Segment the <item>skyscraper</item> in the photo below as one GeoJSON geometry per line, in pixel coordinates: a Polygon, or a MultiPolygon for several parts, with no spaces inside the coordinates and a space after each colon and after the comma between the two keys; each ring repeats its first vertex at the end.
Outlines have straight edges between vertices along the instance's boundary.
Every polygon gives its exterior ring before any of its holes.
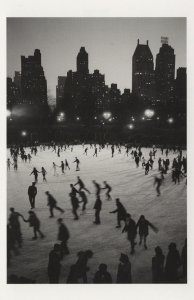
{"type": "Polygon", "coordinates": [[[187,90],[187,79],[186,68],[185,68],[182,67],[177,69],[176,84],[176,95],[179,102],[185,102],[186,104],[187,90]]]}
{"type": "Polygon", "coordinates": [[[135,96],[143,102],[147,104],[154,102],[155,85],[154,66],[153,61],[153,56],[148,44],[148,40],[146,44],[140,44],[138,39],[137,47],[136,48],[132,58],[132,92],[134,96],[135,96]]]}
{"type": "Polygon", "coordinates": [[[32,105],[41,106],[47,106],[47,83],[44,75],[44,71],[42,66],[41,65],[41,55],[40,50],[36,49],[33,56],[29,56],[26,58],[25,56],[21,56],[21,94],[23,102],[23,103],[32,105]]]}
{"type": "Polygon", "coordinates": [[[61,109],[62,108],[64,104],[63,105],[64,97],[64,92],[65,86],[66,76],[58,76],[58,85],[56,87],[56,105],[57,109],[61,109]]]}
{"type": "Polygon", "coordinates": [[[81,47],[79,52],[77,56],[77,72],[82,73],[89,73],[88,62],[88,54],[85,49],[85,47],[81,47]]]}
{"type": "Polygon", "coordinates": [[[156,56],[156,65],[155,70],[156,80],[156,84],[157,100],[161,102],[163,104],[167,104],[174,101],[175,91],[175,84],[174,80],[175,74],[175,58],[174,49],[169,45],[168,44],[168,38],[164,38],[162,37],[161,39],[162,45],[160,48],[159,52],[156,56]]]}

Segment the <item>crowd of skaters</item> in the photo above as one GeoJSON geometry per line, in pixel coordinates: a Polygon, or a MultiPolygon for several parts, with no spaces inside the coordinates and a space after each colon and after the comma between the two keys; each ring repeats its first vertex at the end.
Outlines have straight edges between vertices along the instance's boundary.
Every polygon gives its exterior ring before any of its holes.
{"type": "MultiPolygon", "coordinates": [[[[8,264],[10,264],[11,253],[19,254],[18,248],[22,248],[22,237],[19,219],[29,223],[33,230],[34,235],[32,239],[37,239],[37,232],[42,239],[46,236],[40,230],[41,222],[33,210],[35,207],[35,198],[37,193],[38,173],[42,173],[44,182],[46,178],[47,171],[42,167],[40,172],[34,167],[30,175],[34,174],[34,181],[28,189],[28,193],[31,209],[28,213],[30,218],[26,219],[22,215],[11,208],[8,226],[8,264]]],[[[155,249],[155,255],[152,259],[152,282],[178,282],[178,268],[182,266],[182,272],[184,277],[186,277],[186,241],[183,248],[181,258],[174,242],[169,245],[169,252],[166,259],[166,264],[164,264],[165,258],[159,245],[155,249]]],[[[157,234],[158,229],[142,215],[136,223],[117,197],[116,202],[116,209],[109,213],[117,213],[117,228],[121,228],[121,220],[125,224],[121,232],[127,232],[127,237],[130,243],[132,256],[135,252],[137,231],[139,231],[139,245],[144,244],[144,248],[147,249],[147,238],[149,234],[149,228],[153,229],[157,234]]],[[[70,234],[61,217],[57,222],[59,225],[58,239],[62,244],[55,244],[49,255],[48,271],[49,283],[59,283],[61,268],[61,261],[65,255],[70,254],[67,244],[70,234]]],[[[170,168],[170,162],[168,156],[169,152],[177,153],[177,157],[172,161],[172,181],[180,183],[180,177],[186,177],[186,158],[182,156],[182,150],[177,148],[172,149],[165,149],[166,159],[158,158],[158,167],[159,175],[154,177],[154,184],[157,184],[157,195],[160,195],[160,186],[164,178],[170,168]]],[[[81,178],[77,175],[77,182],[70,185],[71,191],[69,195],[72,206],[72,212],[75,220],[79,219],[78,213],[79,203],[83,203],[82,208],[82,215],[85,211],[88,200],[86,192],[88,195],[92,193],[86,188],[85,184],[81,178]]],[[[78,260],[75,264],[71,266],[67,282],[72,283],[76,283],[80,282],[80,277],[85,284],[87,281],[87,272],[89,269],[87,265],[88,259],[92,257],[94,253],[90,250],[78,252],[78,260]],[[90,252],[89,256],[85,254],[90,252]]],[[[93,184],[95,188],[95,194],[96,198],[94,206],[95,214],[94,224],[101,224],[100,213],[103,203],[101,199],[101,191],[106,189],[106,200],[112,200],[111,194],[112,188],[105,180],[102,185],[93,180],[93,184]]],[[[152,170],[157,150],[155,147],[150,151],[148,160],[144,158],[141,147],[134,149],[127,144],[124,148],[127,156],[129,156],[129,151],[132,149],[130,153],[138,168],[141,160],[143,169],[148,163],[152,170]]],[[[119,261],[117,276],[117,283],[128,283],[132,282],[131,265],[128,255],[121,253],[119,261]]],[[[20,155],[22,161],[27,162],[24,156],[28,158],[30,164],[33,155],[37,156],[38,146],[31,147],[30,154],[26,154],[25,148],[23,146],[10,148],[10,153],[13,160],[17,162],[20,155]]],[[[97,271],[93,280],[94,283],[112,283],[112,276],[107,270],[107,264],[101,263],[97,271]]],[[[61,152],[68,149],[73,153],[73,146],[69,145],[52,145],[52,144],[48,146],[44,145],[39,146],[39,151],[45,151],[47,146],[60,157],[61,152]]],[[[50,217],[54,217],[53,210],[56,209],[62,214],[66,211],[58,206],[56,199],[51,195],[49,191],[45,192],[48,199],[48,204],[50,213],[50,217]]],[[[110,145],[93,145],[91,143],[90,148],[94,148],[94,152],[93,156],[97,156],[99,152],[110,145]]],[[[71,170],[66,159],[65,165],[62,160],[60,166],[54,164],[54,175],[56,175],[56,167],[60,167],[63,174],[65,169],[71,170]]],[[[114,155],[117,148],[120,155],[123,150],[122,145],[117,144],[110,146],[112,159],[114,155]]],[[[80,160],[76,157],[72,163],[76,163],[76,171],[80,170],[80,160]]],[[[89,147],[83,144],[84,151],[83,155],[87,155],[89,147]]],[[[11,163],[9,158],[7,164],[9,172],[11,163]]],[[[164,149],[161,147],[161,154],[163,155],[164,149]]]]}

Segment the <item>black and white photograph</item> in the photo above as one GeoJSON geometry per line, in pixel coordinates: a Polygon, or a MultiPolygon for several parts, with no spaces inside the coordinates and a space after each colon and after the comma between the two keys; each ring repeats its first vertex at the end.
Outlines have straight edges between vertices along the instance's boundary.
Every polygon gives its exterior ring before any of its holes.
{"type": "Polygon", "coordinates": [[[7,284],[136,284],[187,284],[187,94],[186,31],[187,21],[186,17],[154,17],[81,18],[77,17],[51,18],[40,18],[8,17],[6,21],[7,33],[7,80],[6,84],[7,130],[7,284]]]}

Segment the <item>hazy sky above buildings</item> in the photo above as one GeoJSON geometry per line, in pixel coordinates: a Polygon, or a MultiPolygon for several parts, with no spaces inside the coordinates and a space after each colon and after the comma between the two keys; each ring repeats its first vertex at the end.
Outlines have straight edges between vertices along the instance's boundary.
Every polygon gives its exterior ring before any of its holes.
{"type": "Polygon", "coordinates": [[[42,56],[42,63],[47,81],[48,91],[49,97],[55,98],[56,94],[57,77],[65,75],[69,69],[76,71],[76,57],[81,46],[85,46],[86,50],[89,55],[89,70],[91,74],[95,69],[99,69],[101,73],[105,75],[106,84],[117,83],[122,92],[124,88],[131,88],[132,84],[132,56],[136,47],[138,37],[143,45],[149,39],[149,45],[155,60],[156,55],[161,45],[161,36],[165,36],[169,37],[169,44],[175,49],[176,59],[176,69],[179,67],[186,67],[186,18],[7,18],[7,75],[13,77],[15,70],[21,71],[21,55],[31,56],[36,48],[40,49],[42,56]]]}

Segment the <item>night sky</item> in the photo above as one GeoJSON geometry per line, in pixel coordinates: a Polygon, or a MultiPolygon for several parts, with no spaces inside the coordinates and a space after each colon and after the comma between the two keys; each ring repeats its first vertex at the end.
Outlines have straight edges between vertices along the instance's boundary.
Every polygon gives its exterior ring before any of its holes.
{"type": "Polygon", "coordinates": [[[117,83],[122,92],[124,88],[131,88],[132,84],[132,56],[136,47],[138,38],[140,39],[140,43],[145,44],[149,39],[149,45],[153,55],[155,64],[155,57],[158,52],[161,45],[161,36],[165,36],[169,37],[169,44],[175,49],[176,59],[176,69],[179,67],[186,67],[186,18],[7,18],[7,75],[13,77],[15,70],[21,71],[21,55],[33,55],[34,49],[40,49],[42,56],[42,63],[47,81],[48,91],[49,98],[56,98],[56,91],[57,77],[65,75],[69,69],[76,70],[76,57],[81,46],[85,46],[86,50],[89,54],[89,70],[91,74],[95,69],[99,69],[101,73],[105,75],[106,84],[117,83]]]}

